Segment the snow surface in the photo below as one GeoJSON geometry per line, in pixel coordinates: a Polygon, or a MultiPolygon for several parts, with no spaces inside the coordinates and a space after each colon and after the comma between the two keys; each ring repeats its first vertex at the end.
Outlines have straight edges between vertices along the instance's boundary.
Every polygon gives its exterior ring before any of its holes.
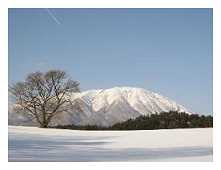
{"type": "Polygon", "coordinates": [[[146,130],[134,131],[85,131],[56,129],[43,129],[35,127],[9,126],[9,161],[212,161],[213,148],[212,141],[212,128],[194,129],[146,130]]]}

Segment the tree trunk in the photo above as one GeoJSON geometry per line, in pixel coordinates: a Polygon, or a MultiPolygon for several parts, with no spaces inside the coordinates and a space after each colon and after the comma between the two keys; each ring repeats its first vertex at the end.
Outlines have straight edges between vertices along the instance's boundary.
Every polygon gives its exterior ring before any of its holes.
{"type": "Polygon", "coordinates": [[[43,113],[42,114],[43,118],[42,122],[40,126],[42,128],[47,128],[49,123],[50,122],[46,120],[46,113],[44,107],[43,108],[43,113]]]}
{"type": "Polygon", "coordinates": [[[40,126],[40,128],[48,128],[48,124],[44,123],[43,122],[40,126]]]}

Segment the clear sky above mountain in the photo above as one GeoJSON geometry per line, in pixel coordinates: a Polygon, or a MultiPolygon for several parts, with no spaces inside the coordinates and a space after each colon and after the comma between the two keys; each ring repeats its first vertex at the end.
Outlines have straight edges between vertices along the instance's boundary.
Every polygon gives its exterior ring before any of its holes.
{"type": "Polygon", "coordinates": [[[49,9],[9,9],[9,84],[24,79],[28,73],[39,70],[45,71],[49,69],[62,69],[66,71],[75,79],[80,81],[82,90],[102,88],[108,88],[116,86],[130,86],[141,87],[158,93],[168,97],[176,101],[192,111],[207,114],[212,113],[212,9],[49,9]]]}

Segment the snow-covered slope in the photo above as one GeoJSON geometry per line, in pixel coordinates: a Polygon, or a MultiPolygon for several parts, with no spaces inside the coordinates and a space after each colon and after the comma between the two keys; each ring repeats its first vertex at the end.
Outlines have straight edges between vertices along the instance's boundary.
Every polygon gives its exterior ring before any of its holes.
{"type": "Polygon", "coordinates": [[[68,124],[72,123],[84,125],[89,124],[93,124],[105,126],[108,126],[118,122],[124,121],[130,118],[134,118],[143,115],[158,113],[165,111],[171,111],[188,112],[187,109],[173,101],[156,93],[151,92],[141,88],[125,87],[116,87],[114,88],[108,89],[92,90],[79,93],[73,93],[71,98],[73,102],[73,110],[68,114],[59,118],[60,124],[68,124]]]}
{"type": "Polygon", "coordinates": [[[120,122],[143,115],[158,113],[165,111],[175,111],[191,113],[187,109],[173,101],[156,93],[151,92],[141,88],[125,87],[113,87],[115,88],[107,89],[91,90],[79,93],[74,93],[70,96],[73,103],[72,110],[68,113],[64,113],[59,115],[53,119],[52,125],[63,124],[61,125],[69,124],[88,125],[86,124],[95,125],[108,126],[120,122]]]}
{"type": "Polygon", "coordinates": [[[212,161],[213,157],[213,153],[212,128],[192,129],[175,129],[153,130],[127,131],[82,131],[58,129],[45,129],[34,127],[9,126],[9,156],[8,154],[9,161],[212,161]]]}

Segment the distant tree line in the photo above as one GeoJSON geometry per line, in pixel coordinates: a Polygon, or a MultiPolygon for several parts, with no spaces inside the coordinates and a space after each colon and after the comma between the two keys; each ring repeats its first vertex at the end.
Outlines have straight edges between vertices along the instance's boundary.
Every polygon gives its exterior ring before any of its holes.
{"type": "Polygon", "coordinates": [[[61,125],[53,127],[54,128],[70,129],[79,130],[144,130],[165,129],[186,128],[202,128],[213,127],[213,117],[210,115],[207,116],[203,115],[194,114],[190,114],[183,112],[169,111],[171,112],[162,112],[158,114],[152,114],[144,116],[140,116],[134,119],[130,119],[126,121],[118,123],[115,124],[109,127],[105,127],[94,125],[76,126],[78,125],[61,125]]]}

